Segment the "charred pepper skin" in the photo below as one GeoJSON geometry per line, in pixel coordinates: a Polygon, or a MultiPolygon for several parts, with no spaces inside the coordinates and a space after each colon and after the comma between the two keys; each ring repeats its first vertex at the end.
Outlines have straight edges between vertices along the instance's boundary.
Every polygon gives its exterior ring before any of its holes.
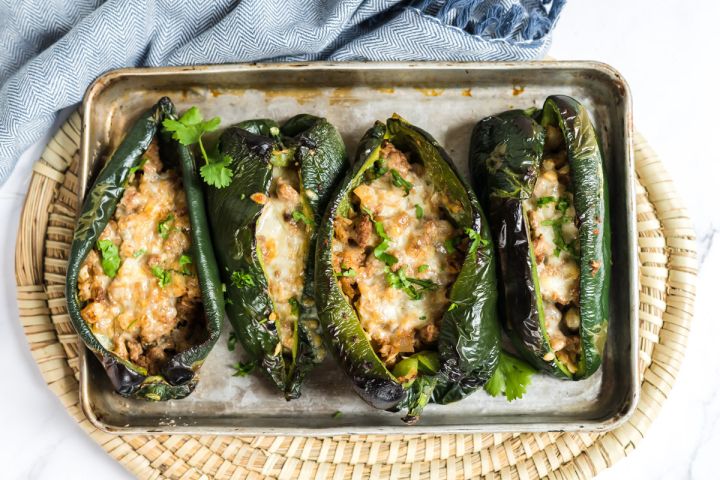
{"type": "Polygon", "coordinates": [[[206,218],[203,192],[194,157],[188,148],[161,134],[160,130],[163,119],[176,119],[175,109],[170,99],[164,97],[153,107],[140,116],[96,178],[84,201],[72,241],[67,270],[66,293],[69,314],[74,327],[85,344],[101,362],[116,392],[123,396],[156,401],[183,398],[193,392],[198,380],[198,370],[219,337],[224,314],[224,303],[219,275],[206,218]],[[158,375],[149,376],[145,369],[119,357],[102,346],[80,314],[82,306],[78,296],[77,284],[80,267],[112,217],[125,189],[131,168],[139,166],[144,153],[156,135],[159,135],[163,162],[179,169],[182,176],[191,225],[192,251],[200,286],[206,323],[207,340],[171,357],[158,375]]]}
{"type": "Polygon", "coordinates": [[[314,303],[314,247],[317,226],[330,194],[341,174],[347,167],[344,143],[336,129],[324,119],[309,115],[298,115],[287,121],[282,127],[272,120],[262,119],[245,121],[227,129],[220,138],[219,148],[222,155],[230,155],[233,179],[230,185],[222,189],[207,187],[208,212],[218,257],[227,291],[227,313],[238,339],[248,354],[266,374],[274,385],[290,400],[300,397],[302,383],[310,370],[325,357],[317,327],[317,316],[314,303]],[[300,311],[295,359],[288,362],[277,350],[280,339],[275,323],[268,319],[274,310],[256,241],[255,227],[264,206],[253,199],[254,194],[270,195],[274,152],[293,150],[290,161],[298,165],[302,202],[311,214],[313,225],[305,225],[312,230],[305,266],[305,283],[299,307],[300,311]],[[232,272],[241,272],[248,275],[246,282],[232,282],[232,272]]]}
{"type": "Polygon", "coordinates": [[[481,198],[489,216],[499,262],[498,277],[502,294],[500,300],[504,328],[519,353],[531,364],[560,378],[579,380],[592,375],[601,363],[607,328],[608,313],[609,272],[602,267],[610,264],[610,243],[607,214],[607,190],[598,140],[587,113],[578,102],[568,97],[554,96],[548,98],[542,110],[508,111],[481,120],[473,131],[470,148],[469,165],[475,187],[486,194],[481,198]],[[527,215],[523,202],[531,196],[542,161],[545,141],[545,128],[551,124],[559,128],[566,142],[579,229],[580,261],[580,308],[581,324],[580,333],[582,349],[577,372],[573,374],[560,362],[555,359],[545,327],[545,319],[527,215]],[[593,260],[599,260],[601,267],[593,275],[593,260]]]}
{"type": "Polygon", "coordinates": [[[319,316],[327,343],[339,363],[350,379],[357,394],[375,408],[394,411],[407,407],[410,413],[404,419],[408,424],[416,423],[423,406],[429,401],[443,404],[453,402],[465,397],[484,385],[496,368],[500,349],[500,335],[496,317],[497,295],[493,249],[488,224],[474,194],[456,170],[449,156],[432,136],[395,115],[384,123],[376,122],[359,143],[353,169],[348,173],[331,200],[321,225],[316,255],[316,294],[319,316]],[[436,374],[419,376],[411,385],[400,383],[376,354],[362,327],[355,311],[342,292],[333,269],[332,250],[336,217],[347,213],[351,191],[362,182],[365,171],[375,163],[384,140],[390,140],[398,149],[410,152],[424,164],[429,180],[464,207],[451,214],[453,223],[464,229],[470,229],[481,238],[477,249],[467,253],[460,272],[449,293],[451,305],[445,313],[441,324],[437,351],[440,365],[436,374]]]}

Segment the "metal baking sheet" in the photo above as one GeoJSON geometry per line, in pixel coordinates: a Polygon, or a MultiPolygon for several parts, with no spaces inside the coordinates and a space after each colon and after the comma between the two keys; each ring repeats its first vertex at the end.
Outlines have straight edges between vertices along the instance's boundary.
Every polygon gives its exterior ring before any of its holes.
{"type": "Polygon", "coordinates": [[[581,382],[564,381],[537,374],[524,398],[510,403],[503,398],[491,398],[483,390],[451,406],[428,405],[419,424],[408,427],[401,422],[400,415],[374,410],[353,393],[342,371],[330,360],[312,372],[300,399],[287,403],[259,373],[243,378],[233,377],[231,365],[242,359],[242,347],[228,352],[226,331],[202,368],[198,388],[187,399],[155,403],[126,399],[114,393],[98,361],[81,347],[80,395],[83,409],[92,423],[105,431],[117,433],[151,433],[332,435],[354,433],[415,433],[585,430],[606,430],[617,426],[631,414],[639,397],[637,244],[635,221],[634,169],[631,140],[631,102],[627,84],[615,70],[603,64],[583,62],[528,62],[520,63],[339,63],[233,65],[121,70],[106,73],[88,89],[84,102],[80,188],[84,192],[90,176],[118,143],[130,123],[161,96],[168,94],[181,110],[197,104],[206,117],[220,115],[224,126],[249,118],[268,117],[281,121],[302,111],[326,117],[341,131],[351,156],[360,137],[377,119],[385,119],[396,112],[435,136],[455,160],[465,175],[470,131],[479,119],[506,109],[539,106],[549,94],[569,94],[583,103],[592,115],[604,147],[610,193],[613,253],[611,311],[605,359],[600,372],[581,382]]]}

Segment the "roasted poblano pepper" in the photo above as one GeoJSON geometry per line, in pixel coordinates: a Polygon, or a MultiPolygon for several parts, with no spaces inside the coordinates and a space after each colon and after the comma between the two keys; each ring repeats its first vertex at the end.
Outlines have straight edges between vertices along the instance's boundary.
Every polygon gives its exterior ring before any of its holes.
{"type": "MultiPolygon", "coordinates": [[[[165,119],[176,119],[172,102],[165,96],[152,108],[141,115],[100,172],[85,198],[72,241],[67,270],[66,295],[71,321],[85,344],[100,360],[116,391],[124,396],[155,400],[181,399],[191,393],[198,381],[197,371],[219,337],[224,311],[224,303],[220,280],[206,218],[203,192],[193,155],[187,148],[160,133],[159,127],[165,119]],[[204,331],[199,334],[199,342],[182,351],[172,351],[156,373],[149,373],[148,369],[119,356],[108,348],[108,338],[101,342],[81,314],[85,302],[79,299],[78,280],[84,262],[93,249],[112,248],[110,240],[104,246],[99,238],[112,219],[122,199],[131,175],[143,168],[144,156],[154,138],[159,142],[161,162],[180,174],[186,198],[187,214],[190,224],[191,250],[183,255],[181,263],[192,263],[196,272],[204,314],[199,324],[204,331]]],[[[159,276],[158,282],[169,282],[172,273],[156,270],[159,276]]],[[[119,256],[102,260],[115,264],[113,269],[122,268],[119,256]]]]}
{"type": "Polygon", "coordinates": [[[531,363],[562,378],[583,379],[594,373],[601,363],[607,330],[610,256],[610,240],[607,187],[599,142],[588,113],[576,100],[565,96],[551,96],[546,101],[542,110],[510,111],[486,118],[478,123],[472,135],[469,163],[472,177],[487,210],[497,250],[505,328],[517,349],[531,363]]]}
{"type": "Polygon", "coordinates": [[[324,119],[308,115],[297,115],[281,126],[270,120],[251,120],[228,128],[219,140],[220,155],[231,157],[232,182],[227,188],[207,188],[208,211],[217,253],[227,290],[227,311],[238,340],[255,363],[285,395],[288,400],[299,397],[302,382],[309,370],[324,358],[314,299],[314,250],[317,226],[330,194],[346,165],[345,146],[337,130],[324,119]]]}
{"type": "Polygon", "coordinates": [[[489,228],[475,195],[457,172],[447,153],[428,133],[395,116],[385,124],[378,122],[367,132],[359,144],[354,165],[331,200],[319,232],[316,261],[316,295],[320,320],[327,342],[360,396],[375,408],[397,411],[407,407],[406,423],[415,423],[427,402],[444,404],[460,400],[482,386],[495,371],[499,353],[499,326],[496,319],[496,289],[494,256],[489,228]],[[415,348],[406,344],[397,334],[408,326],[400,320],[413,323],[415,348]],[[361,256],[358,270],[337,257],[347,251],[349,259],[358,251],[361,256]],[[439,296],[442,279],[447,273],[453,275],[439,296]],[[401,238],[411,238],[407,245],[418,254],[403,250],[401,238]],[[367,240],[371,223],[376,233],[374,240],[367,240]],[[354,229],[353,239],[345,240],[347,228],[354,229]],[[443,242],[442,230],[454,236],[443,242]],[[431,310],[435,318],[428,318],[424,308],[431,310]],[[415,180],[414,185],[402,176],[415,180]]]}

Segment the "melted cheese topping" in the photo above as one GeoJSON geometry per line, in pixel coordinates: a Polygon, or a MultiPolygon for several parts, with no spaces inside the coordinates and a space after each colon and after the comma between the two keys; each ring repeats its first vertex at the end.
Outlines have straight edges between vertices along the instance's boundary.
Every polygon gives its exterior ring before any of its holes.
{"type": "Polygon", "coordinates": [[[283,349],[287,351],[293,351],[295,326],[298,320],[298,313],[291,303],[301,301],[304,284],[305,262],[309,245],[309,229],[301,218],[312,221],[312,217],[303,213],[301,200],[298,175],[295,168],[273,167],[273,177],[269,196],[264,205],[256,226],[256,236],[262,257],[263,266],[268,282],[269,293],[274,305],[274,315],[283,349]],[[292,217],[296,213],[297,220],[292,217]]]}
{"type": "Polygon", "coordinates": [[[392,365],[400,354],[410,354],[437,340],[440,319],[449,305],[448,290],[456,278],[458,270],[458,253],[449,254],[445,244],[459,234],[444,217],[442,208],[450,203],[423,176],[422,166],[418,164],[410,165],[405,155],[388,143],[381,149],[381,158],[386,159],[388,172],[355,188],[351,201],[355,203],[353,218],[337,217],[336,222],[336,236],[333,245],[335,271],[339,275],[343,290],[354,306],[364,330],[385,362],[392,365]],[[420,299],[415,299],[404,290],[389,283],[388,270],[397,275],[401,269],[406,277],[432,282],[434,289],[422,290],[420,299]],[[397,258],[397,263],[389,266],[374,255],[373,250],[382,240],[376,232],[373,221],[381,223],[390,243],[385,252],[397,258]],[[408,190],[394,184],[393,170],[413,187],[408,190]]]}
{"type": "MultiPolygon", "coordinates": [[[[576,213],[574,208],[573,194],[567,190],[570,183],[570,171],[563,145],[561,143],[555,146],[563,149],[558,152],[546,153],[531,198],[525,201],[530,226],[545,317],[545,326],[553,353],[544,358],[549,362],[556,357],[573,373],[577,370],[577,358],[580,347],[578,332],[579,326],[579,267],[577,263],[577,244],[578,230],[575,224],[576,213]]],[[[559,134],[554,127],[549,127],[548,137],[557,138],[559,134]]]]}
{"type": "Polygon", "coordinates": [[[185,194],[178,176],[174,171],[163,171],[157,147],[154,142],[147,152],[143,172],[133,174],[111,220],[99,237],[99,241],[108,240],[118,248],[120,265],[112,279],[102,266],[103,254],[97,247],[90,252],[80,269],[78,287],[80,301],[87,302],[80,314],[104,346],[118,355],[148,369],[151,374],[156,373],[168,356],[186,349],[197,341],[201,325],[201,301],[198,280],[192,265],[180,264],[180,259],[188,250],[191,244],[185,194]]]}

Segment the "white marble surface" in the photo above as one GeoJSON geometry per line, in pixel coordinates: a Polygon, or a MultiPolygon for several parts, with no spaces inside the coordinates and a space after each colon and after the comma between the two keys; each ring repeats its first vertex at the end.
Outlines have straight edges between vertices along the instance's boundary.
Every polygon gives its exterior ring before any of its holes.
{"type": "MultiPolygon", "coordinates": [[[[695,221],[701,260],[697,305],[687,356],[674,388],[660,414],[635,452],[598,477],[604,480],[634,478],[660,479],[719,478],[712,458],[720,448],[720,358],[716,344],[720,338],[720,324],[711,299],[720,283],[720,247],[713,241],[720,225],[720,213],[713,210],[709,200],[718,189],[717,180],[720,176],[720,151],[714,143],[719,136],[717,114],[720,110],[718,41],[714,33],[720,12],[720,4],[711,0],[650,2],[644,1],[606,0],[602,2],[570,2],[562,15],[550,54],[559,59],[588,59],[604,61],[616,67],[629,81],[634,99],[636,126],[645,135],[664,160],[695,221]]],[[[3,262],[0,268],[0,362],[4,369],[0,391],[0,462],[3,478],[55,479],[101,477],[108,480],[131,477],[83,433],[48,389],[33,362],[19,324],[14,285],[14,247],[18,221],[34,160],[39,156],[47,137],[26,153],[9,181],[0,190],[0,224],[6,229],[0,240],[3,262]]]]}

